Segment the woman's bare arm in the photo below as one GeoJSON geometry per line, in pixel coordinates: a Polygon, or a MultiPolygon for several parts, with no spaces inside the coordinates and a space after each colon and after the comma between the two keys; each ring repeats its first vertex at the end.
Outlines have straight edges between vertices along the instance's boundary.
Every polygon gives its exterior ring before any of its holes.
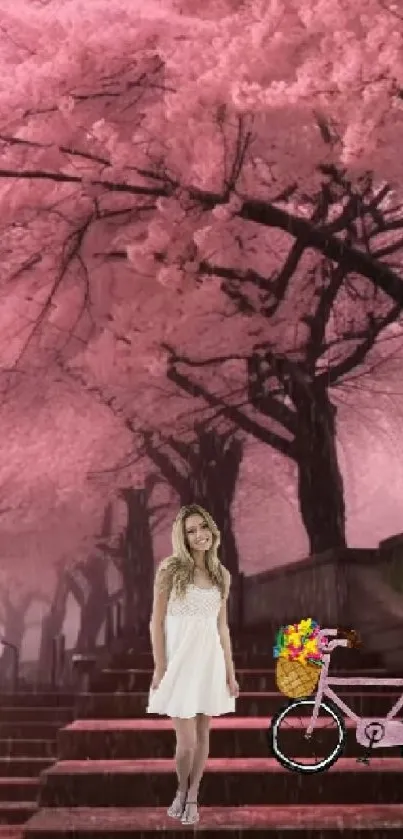
{"type": "Polygon", "coordinates": [[[165,673],[166,665],[165,629],[164,626],[170,592],[170,588],[166,570],[161,564],[157,570],[154,585],[153,601],[152,612],[150,622],[150,631],[152,650],[155,670],[161,673],[165,673]]]}
{"type": "Polygon", "coordinates": [[[225,595],[218,616],[218,629],[224,654],[226,668],[227,680],[235,679],[235,671],[233,661],[231,643],[229,629],[228,625],[227,606],[231,580],[231,576],[227,569],[224,570],[225,578],[225,595]]]}

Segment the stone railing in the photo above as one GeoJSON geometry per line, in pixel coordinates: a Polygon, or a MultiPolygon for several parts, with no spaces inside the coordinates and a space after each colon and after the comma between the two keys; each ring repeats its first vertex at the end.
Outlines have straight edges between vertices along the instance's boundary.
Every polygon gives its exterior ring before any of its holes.
{"type": "Polygon", "coordinates": [[[403,589],[399,589],[398,583],[403,563],[403,537],[394,537],[374,549],[347,549],[333,550],[266,572],[241,579],[242,585],[242,608],[238,625],[245,630],[261,624],[279,625],[294,622],[310,615],[322,625],[352,627],[360,632],[366,650],[379,653],[385,665],[390,668],[403,668],[403,589]]]}
{"type": "Polygon", "coordinates": [[[357,550],[330,551],[259,574],[243,578],[243,594],[242,623],[245,628],[252,625],[267,622],[278,624],[294,621],[306,616],[315,617],[321,625],[334,626],[350,622],[351,593],[349,589],[349,566],[354,562],[370,561],[377,551],[357,550]]]}
{"type": "Polygon", "coordinates": [[[382,576],[386,583],[394,589],[398,594],[403,594],[403,534],[398,534],[387,539],[381,542],[379,546],[379,556],[378,560],[382,576]]]}
{"type": "Polygon", "coordinates": [[[351,591],[351,598],[355,600],[351,605],[351,613],[354,617],[354,623],[362,636],[365,648],[380,654],[384,664],[388,668],[401,670],[403,666],[403,595],[395,591],[385,580],[382,575],[382,569],[376,566],[364,565],[359,565],[350,569],[351,591]]]}
{"type": "MultiPolygon", "coordinates": [[[[385,665],[393,669],[403,669],[403,534],[383,541],[377,549],[347,549],[333,550],[257,574],[248,576],[241,574],[232,580],[229,608],[229,616],[234,636],[257,627],[275,627],[311,616],[322,625],[352,627],[360,632],[366,650],[379,652],[385,665]]],[[[120,604],[116,603],[113,610],[105,618],[105,640],[93,651],[99,667],[103,667],[113,653],[128,645],[128,639],[122,635],[122,617],[120,604]]],[[[67,650],[65,654],[62,682],[71,682],[73,650],[67,650]]],[[[130,636],[130,645],[140,649],[149,648],[148,631],[147,638],[130,636]]]]}

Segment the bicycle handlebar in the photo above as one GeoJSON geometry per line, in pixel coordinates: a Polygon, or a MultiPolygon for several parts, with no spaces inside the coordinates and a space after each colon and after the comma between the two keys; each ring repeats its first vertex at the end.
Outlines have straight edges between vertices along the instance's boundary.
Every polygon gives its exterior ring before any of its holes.
{"type": "Polygon", "coordinates": [[[320,650],[324,653],[329,653],[337,647],[345,647],[359,649],[362,645],[362,641],[357,631],[353,629],[349,629],[347,630],[339,628],[333,629],[322,629],[319,633],[321,640],[327,638],[334,637],[333,641],[326,642],[320,650]]]}

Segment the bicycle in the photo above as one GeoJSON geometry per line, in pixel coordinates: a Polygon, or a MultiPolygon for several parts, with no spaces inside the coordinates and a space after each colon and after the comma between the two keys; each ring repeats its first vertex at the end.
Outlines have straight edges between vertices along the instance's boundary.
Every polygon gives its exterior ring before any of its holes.
{"type": "Polygon", "coordinates": [[[304,774],[312,774],[325,771],[336,762],[343,752],[346,744],[347,734],[345,717],[349,718],[356,730],[356,741],[366,749],[365,755],[357,760],[368,764],[374,748],[403,746],[403,720],[396,720],[395,717],[403,706],[403,679],[354,677],[328,677],[331,653],[337,647],[346,647],[361,646],[357,633],[349,632],[345,638],[338,638],[325,644],[325,639],[339,634],[339,629],[322,629],[319,634],[321,640],[320,649],[323,655],[323,663],[315,697],[308,697],[290,701],[277,712],[273,718],[268,732],[269,746],[275,758],[284,768],[304,774]],[[385,717],[365,718],[356,713],[332,690],[331,686],[385,686],[402,688],[401,696],[385,717]],[[326,755],[317,762],[310,765],[305,756],[292,756],[288,753],[292,748],[292,739],[285,750],[281,745],[283,739],[287,746],[287,727],[282,725],[287,722],[287,717],[292,724],[291,739],[295,734],[295,728],[305,728],[303,750],[313,743],[313,734],[320,743],[320,733],[326,730],[325,743],[326,755]],[[326,743],[330,740],[326,720],[333,725],[335,732],[335,741],[332,746],[326,743]],[[298,711],[308,712],[311,708],[312,714],[299,717],[299,727],[293,722],[293,712],[298,711]]]}

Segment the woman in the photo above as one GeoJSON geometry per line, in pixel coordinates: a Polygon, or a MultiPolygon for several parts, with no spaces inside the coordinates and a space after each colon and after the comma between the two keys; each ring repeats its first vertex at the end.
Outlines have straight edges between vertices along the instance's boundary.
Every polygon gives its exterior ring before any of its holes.
{"type": "Polygon", "coordinates": [[[220,541],[220,533],[210,515],[197,504],[181,508],[173,526],[172,533],[173,555],[161,563],[156,574],[150,631],[155,669],[150,690],[147,712],[166,715],[172,718],[176,736],[176,750],[175,754],[178,789],[167,815],[181,820],[183,824],[194,824],[199,820],[197,798],[200,783],[209,752],[209,734],[210,718],[234,711],[239,689],[235,676],[227,618],[227,603],[230,585],[230,575],[218,558],[217,552],[220,541]]]}

